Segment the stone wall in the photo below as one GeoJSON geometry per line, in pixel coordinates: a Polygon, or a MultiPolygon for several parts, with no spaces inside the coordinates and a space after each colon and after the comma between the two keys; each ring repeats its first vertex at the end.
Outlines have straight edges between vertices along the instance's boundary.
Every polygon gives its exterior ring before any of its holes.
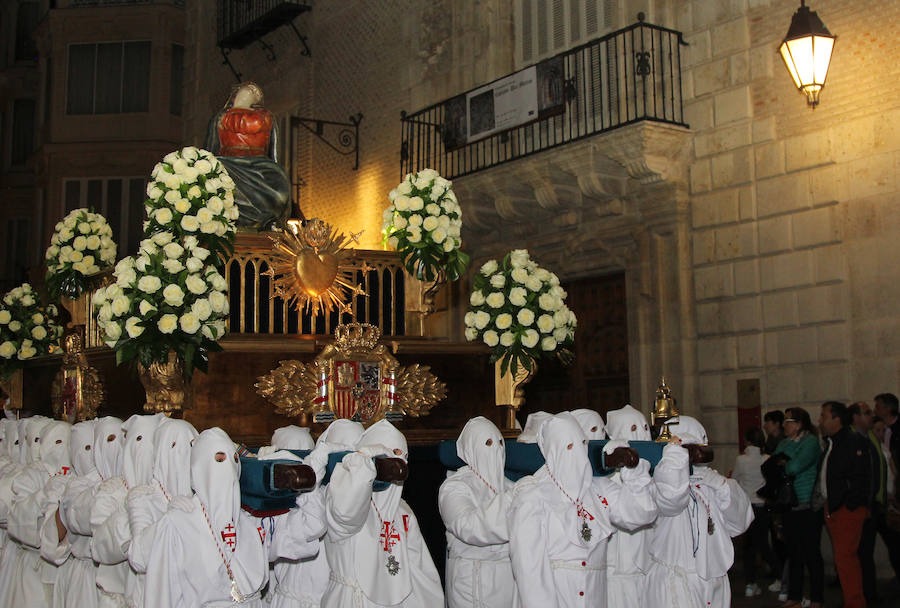
{"type": "Polygon", "coordinates": [[[870,400],[877,392],[897,392],[900,340],[898,308],[900,270],[894,253],[900,207],[896,170],[900,145],[895,134],[900,105],[882,85],[898,75],[900,51],[892,42],[900,6],[887,0],[863,3],[820,0],[811,5],[838,39],[820,106],[813,111],[795,89],[776,51],[797,6],[768,0],[717,2],[685,2],[676,24],[690,44],[684,65],[686,117],[694,133],[691,180],[694,287],[697,314],[698,397],[712,437],[734,442],[738,378],[759,378],[763,409],[805,406],[816,420],[823,400],[870,400]]]}

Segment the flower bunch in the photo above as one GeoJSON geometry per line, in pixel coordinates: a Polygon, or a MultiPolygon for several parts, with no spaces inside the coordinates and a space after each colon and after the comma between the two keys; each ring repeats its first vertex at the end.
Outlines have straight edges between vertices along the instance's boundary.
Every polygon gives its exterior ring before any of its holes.
{"type": "Polygon", "coordinates": [[[451,182],[441,177],[433,169],[425,169],[415,174],[408,174],[400,184],[388,194],[391,204],[383,213],[383,233],[385,242],[401,254],[405,268],[412,275],[432,282],[442,271],[449,280],[456,280],[464,273],[469,262],[469,256],[460,250],[461,242],[461,209],[451,188],[451,182]]]}
{"type": "Polygon", "coordinates": [[[565,362],[571,360],[572,354],[568,348],[573,342],[577,321],[575,315],[565,304],[566,293],[555,274],[540,267],[529,257],[528,250],[511,250],[500,263],[489,259],[474,276],[474,288],[470,296],[470,307],[465,316],[465,334],[468,341],[481,340],[492,349],[492,361],[502,360],[501,371],[504,376],[509,368],[515,376],[520,364],[531,371],[531,361],[544,356],[557,355],[565,362]]]}
{"type": "Polygon", "coordinates": [[[37,294],[27,282],[4,295],[0,309],[0,377],[6,378],[14,371],[22,366],[22,362],[35,356],[49,354],[58,343],[63,330],[55,321],[58,311],[53,304],[46,307],[41,306],[37,294]]]}
{"type": "Polygon", "coordinates": [[[234,202],[234,182],[220,162],[208,151],[190,146],[168,154],[153,169],[147,188],[145,235],[150,235],[160,232],[171,232],[177,242],[188,236],[195,236],[200,245],[215,255],[229,256],[233,252],[234,222],[240,213],[234,202]]]}
{"type": "Polygon", "coordinates": [[[94,275],[112,265],[115,259],[117,247],[112,238],[112,230],[104,217],[85,208],[81,208],[72,211],[55,226],[55,231],[45,255],[47,266],[46,280],[49,294],[54,301],[61,295],[75,299],[85,290],[87,277],[94,275]]]}
{"type": "Polygon", "coordinates": [[[107,345],[116,350],[117,363],[136,359],[147,368],[153,361],[166,362],[169,350],[174,350],[185,362],[185,373],[189,378],[195,366],[206,372],[209,351],[221,350],[216,341],[225,334],[225,320],[229,311],[226,282],[220,271],[221,264],[210,251],[202,246],[196,236],[190,235],[179,241],[173,232],[159,232],[141,241],[137,257],[127,256],[117,264],[114,271],[115,283],[96,291],[92,302],[107,345]]]}

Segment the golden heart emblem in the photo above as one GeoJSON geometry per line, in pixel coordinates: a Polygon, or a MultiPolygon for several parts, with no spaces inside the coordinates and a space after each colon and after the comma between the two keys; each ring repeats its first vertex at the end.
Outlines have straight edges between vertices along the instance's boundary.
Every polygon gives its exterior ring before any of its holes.
{"type": "Polygon", "coordinates": [[[294,265],[294,272],[297,282],[309,296],[316,297],[323,293],[331,287],[337,275],[339,266],[337,257],[330,253],[317,253],[311,249],[307,249],[297,254],[294,265]]]}

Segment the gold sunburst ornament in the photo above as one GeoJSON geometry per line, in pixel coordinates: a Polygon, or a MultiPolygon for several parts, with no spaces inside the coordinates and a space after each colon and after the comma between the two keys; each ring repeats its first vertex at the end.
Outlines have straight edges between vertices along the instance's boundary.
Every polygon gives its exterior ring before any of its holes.
{"type": "Polygon", "coordinates": [[[361,232],[347,237],[319,219],[313,219],[298,227],[297,232],[287,231],[279,232],[272,236],[273,248],[270,268],[264,274],[272,277],[274,284],[274,294],[284,299],[289,305],[294,303],[298,309],[314,314],[329,312],[336,308],[339,312],[351,312],[351,295],[365,294],[364,289],[354,281],[354,271],[340,267],[350,244],[358,244],[361,232]]]}

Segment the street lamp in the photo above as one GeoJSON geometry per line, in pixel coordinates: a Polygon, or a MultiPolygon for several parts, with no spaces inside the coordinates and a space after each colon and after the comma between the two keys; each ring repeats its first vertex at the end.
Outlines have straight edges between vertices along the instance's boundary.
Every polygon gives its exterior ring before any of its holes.
{"type": "Polygon", "coordinates": [[[807,95],[808,104],[814,108],[819,102],[819,94],[824,85],[836,37],[831,34],[818,16],[805,5],[805,0],[801,0],[801,6],[793,16],[790,27],[779,49],[781,55],[798,89],[807,95]]]}

